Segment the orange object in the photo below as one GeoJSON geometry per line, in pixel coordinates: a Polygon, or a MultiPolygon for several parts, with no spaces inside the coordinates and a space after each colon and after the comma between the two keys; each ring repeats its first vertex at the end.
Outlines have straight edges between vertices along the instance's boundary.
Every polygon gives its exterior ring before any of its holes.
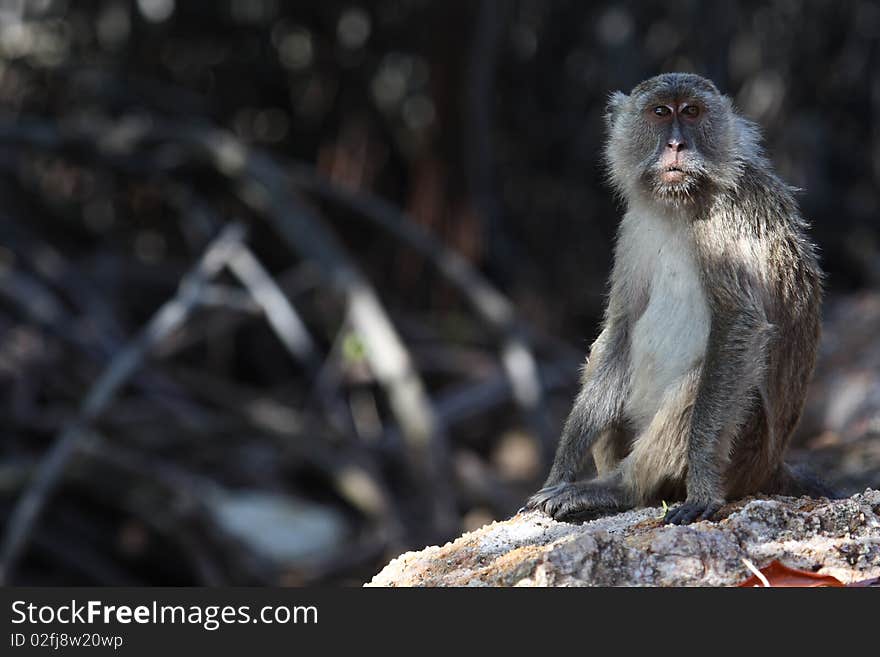
{"type": "MultiPolygon", "coordinates": [[[[793,569],[775,560],[766,566],[760,569],[761,574],[766,578],[771,587],[844,587],[845,585],[833,576],[819,574],[808,571],[793,569]]],[[[755,575],[753,575],[738,585],[738,587],[765,587],[765,584],[755,575]]]]}

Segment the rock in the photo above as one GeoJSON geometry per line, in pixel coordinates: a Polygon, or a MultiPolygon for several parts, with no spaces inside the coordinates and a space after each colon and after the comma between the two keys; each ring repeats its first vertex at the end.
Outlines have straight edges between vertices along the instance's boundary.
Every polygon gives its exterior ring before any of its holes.
{"type": "Polygon", "coordinates": [[[724,586],[737,584],[751,576],[743,558],[760,567],[776,559],[793,568],[831,575],[846,583],[880,577],[880,490],[868,489],[847,499],[829,501],[789,497],[749,498],[723,507],[716,522],[700,522],[686,527],[662,525],[660,508],[639,509],[579,524],[559,523],[538,512],[527,512],[485,526],[443,546],[406,553],[391,561],[367,586],[724,586]]]}

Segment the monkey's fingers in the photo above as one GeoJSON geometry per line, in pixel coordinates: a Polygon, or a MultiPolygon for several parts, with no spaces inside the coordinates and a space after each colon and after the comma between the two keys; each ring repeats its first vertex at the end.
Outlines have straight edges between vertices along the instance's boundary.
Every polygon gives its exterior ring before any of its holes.
{"type": "Polygon", "coordinates": [[[524,508],[527,509],[539,509],[548,510],[543,508],[548,502],[561,494],[568,484],[555,484],[557,485],[548,486],[539,490],[528,499],[524,508]]]}
{"type": "Polygon", "coordinates": [[[699,520],[710,520],[721,507],[721,503],[711,502],[707,503],[701,502],[685,502],[677,507],[668,511],[664,519],[665,524],[687,525],[699,520]]]}
{"type": "Polygon", "coordinates": [[[546,514],[560,522],[579,522],[596,515],[601,509],[596,505],[596,501],[588,488],[577,484],[562,484],[551,488],[547,493],[539,508],[546,514]]]}

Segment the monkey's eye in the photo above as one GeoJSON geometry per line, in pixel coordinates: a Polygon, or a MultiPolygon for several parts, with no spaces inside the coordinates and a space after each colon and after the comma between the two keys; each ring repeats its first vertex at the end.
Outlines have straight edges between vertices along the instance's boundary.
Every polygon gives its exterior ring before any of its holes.
{"type": "Polygon", "coordinates": [[[698,106],[694,105],[685,105],[681,110],[682,114],[691,118],[694,118],[700,115],[700,110],[698,106]]]}
{"type": "Polygon", "coordinates": [[[667,116],[671,114],[671,110],[666,106],[660,105],[662,106],[657,106],[652,109],[653,113],[658,116],[663,117],[667,116]]]}

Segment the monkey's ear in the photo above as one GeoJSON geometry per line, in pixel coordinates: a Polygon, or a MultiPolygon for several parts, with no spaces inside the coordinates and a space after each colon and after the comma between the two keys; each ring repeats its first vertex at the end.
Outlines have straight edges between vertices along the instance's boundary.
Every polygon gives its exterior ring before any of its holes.
{"type": "Polygon", "coordinates": [[[629,98],[627,95],[619,91],[616,91],[610,94],[606,107],[605,117],[606,125],[610,128],[613,124],[620,110],[629,98]]]}

